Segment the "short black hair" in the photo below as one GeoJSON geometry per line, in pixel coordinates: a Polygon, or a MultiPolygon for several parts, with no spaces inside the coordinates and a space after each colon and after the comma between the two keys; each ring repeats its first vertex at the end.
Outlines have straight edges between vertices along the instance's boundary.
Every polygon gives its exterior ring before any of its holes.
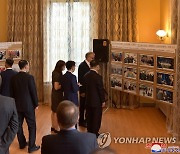
{"type": "Polygon", "coordinates": [[[95,60],[92,60],[90,63],[91,68],[92,67],[97,67],[95,66],[99,65],[99,62],[95,60]]]}
{"type": "Polygon", "coordinates": [[[18,64],[20,69],[23,69],[27,64],[28,66],[28,61],[26,60],[20,60],[18,64]]]}
{"type": "Polygon", "coordinates": [[[68,61],[67,60],[66,65],[67,70],[70,70],[74,65],[75,67],[75,62],[73,61],[68,61]]]}
{"type": "Polygon", "coordinates": [[[59,125],[66,129],[71,127],[75,125],[77,123],[79,114],[79,111],[76,105],[70,101],[66,100],[65,100],[61,102],[60,102],[57,109],[56,114],[57,112],[57,118],[59,125]]]}
{"type": "Polygon", "coordinates": [[[9,66],[12,67],[12,66],[14,62],[14,60],[10,58],[7,58],[5,63],[9,66]]]}

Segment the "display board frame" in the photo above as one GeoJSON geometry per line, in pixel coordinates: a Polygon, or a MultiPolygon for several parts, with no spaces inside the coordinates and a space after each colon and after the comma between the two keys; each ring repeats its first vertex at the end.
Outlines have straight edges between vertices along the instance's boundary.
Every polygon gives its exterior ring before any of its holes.
{"type": "Polygon", "coordinates": [[[176,76],[176,61],[177,63],[176,56],[176,45],[159,44],[141,43],[121,42],[115,41],[111,41],[110,60],[110,71],[115,64],[118,71],[118,66],[121,66],[122,71],[122,75],[117,74],[115,75],[110,72],[110,92],[112,98],[112,89],[123,91],[131,94],[136,95],[154,100],[160,102],[164,102],[172,105],[176,98],[176,88],[174,83],[177,81],[176,76]],[[119,85],[118,80],[116,82],[112,82],[112,78],[113,74],[117,79],[122,80],[121,86],[122,88],[112,86],[112,84],[116,83],[116,85],[119,85]],[[154,79],[152,82],[152,78],[154,79]],[[160,83],[160,79],[162,80],[160,83]]]}

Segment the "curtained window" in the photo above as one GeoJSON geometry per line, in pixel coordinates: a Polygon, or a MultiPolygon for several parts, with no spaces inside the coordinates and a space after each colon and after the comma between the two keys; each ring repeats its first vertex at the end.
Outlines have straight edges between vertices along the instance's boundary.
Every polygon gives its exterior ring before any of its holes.
{"type": "MultiPolygon", "coordinates": [[[[48,7],[47,22],[47,28],[46,26],[47,32],[47,47],[46,60],[45,64],[46,70],[44,77],[45,82],[47,82],[51,81],[51,75],[57,61],[60,60],[69,61],[67,60],[72,60],[76,62],[76,66],[78,66],[80,62],[84,61],[85,53],[86,53],[91,50],[90,39],[90,3],[87,1],[75,1],[70,0],[65,2],[61,0],[58,0],[54,1],[50,0],[49,3],[48,7]]],[[[76,67],[75,75],[77,75],[77,69],[76,67]]]]}

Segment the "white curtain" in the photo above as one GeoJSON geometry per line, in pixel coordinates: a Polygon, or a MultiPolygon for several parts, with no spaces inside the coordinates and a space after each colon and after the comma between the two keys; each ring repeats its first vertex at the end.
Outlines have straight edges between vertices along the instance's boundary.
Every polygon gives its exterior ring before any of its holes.
{"type": "MultiPolygon", "coordinates": [[[[91,51],[92,45],[92,40],[90,34],[90,4],[89,0],[84,1],[80,0],[47,0],[46,13],[47,13],[45,26],[46,34],[46,42],[45,44],[46,48],[46,52],[44,60],[44,66],[46,71],[44,73],[44,81],[47,82],[51,81],[51,74],[54,68],[57,61],[62,60],[66,61],[71,60],[75,61],[77,66],[83,61],[86,53],[91,51]]],[[[77,75],[77,68],[74,74],[77,75]]]]}

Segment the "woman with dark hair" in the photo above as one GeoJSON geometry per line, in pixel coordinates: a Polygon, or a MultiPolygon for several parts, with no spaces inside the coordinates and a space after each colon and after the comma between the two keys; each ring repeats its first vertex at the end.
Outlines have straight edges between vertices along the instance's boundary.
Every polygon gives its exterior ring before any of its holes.
{"type": "Polygon", "coordinates": [[[59,104],[63,99],[63,92],[61,88],[61,84],[60,81],[62,77],[62,72],[65,68],[65,62],[61,60],[59,60],[56,64],[54,71],[52,73],[52,85],[51,102],[51,108],[52,112],[51,116],[52,124],[51,131],[54,131],[56,134],[59,130],[59,126],[57,122],[56,113],[57,108],[59,104]]]}

